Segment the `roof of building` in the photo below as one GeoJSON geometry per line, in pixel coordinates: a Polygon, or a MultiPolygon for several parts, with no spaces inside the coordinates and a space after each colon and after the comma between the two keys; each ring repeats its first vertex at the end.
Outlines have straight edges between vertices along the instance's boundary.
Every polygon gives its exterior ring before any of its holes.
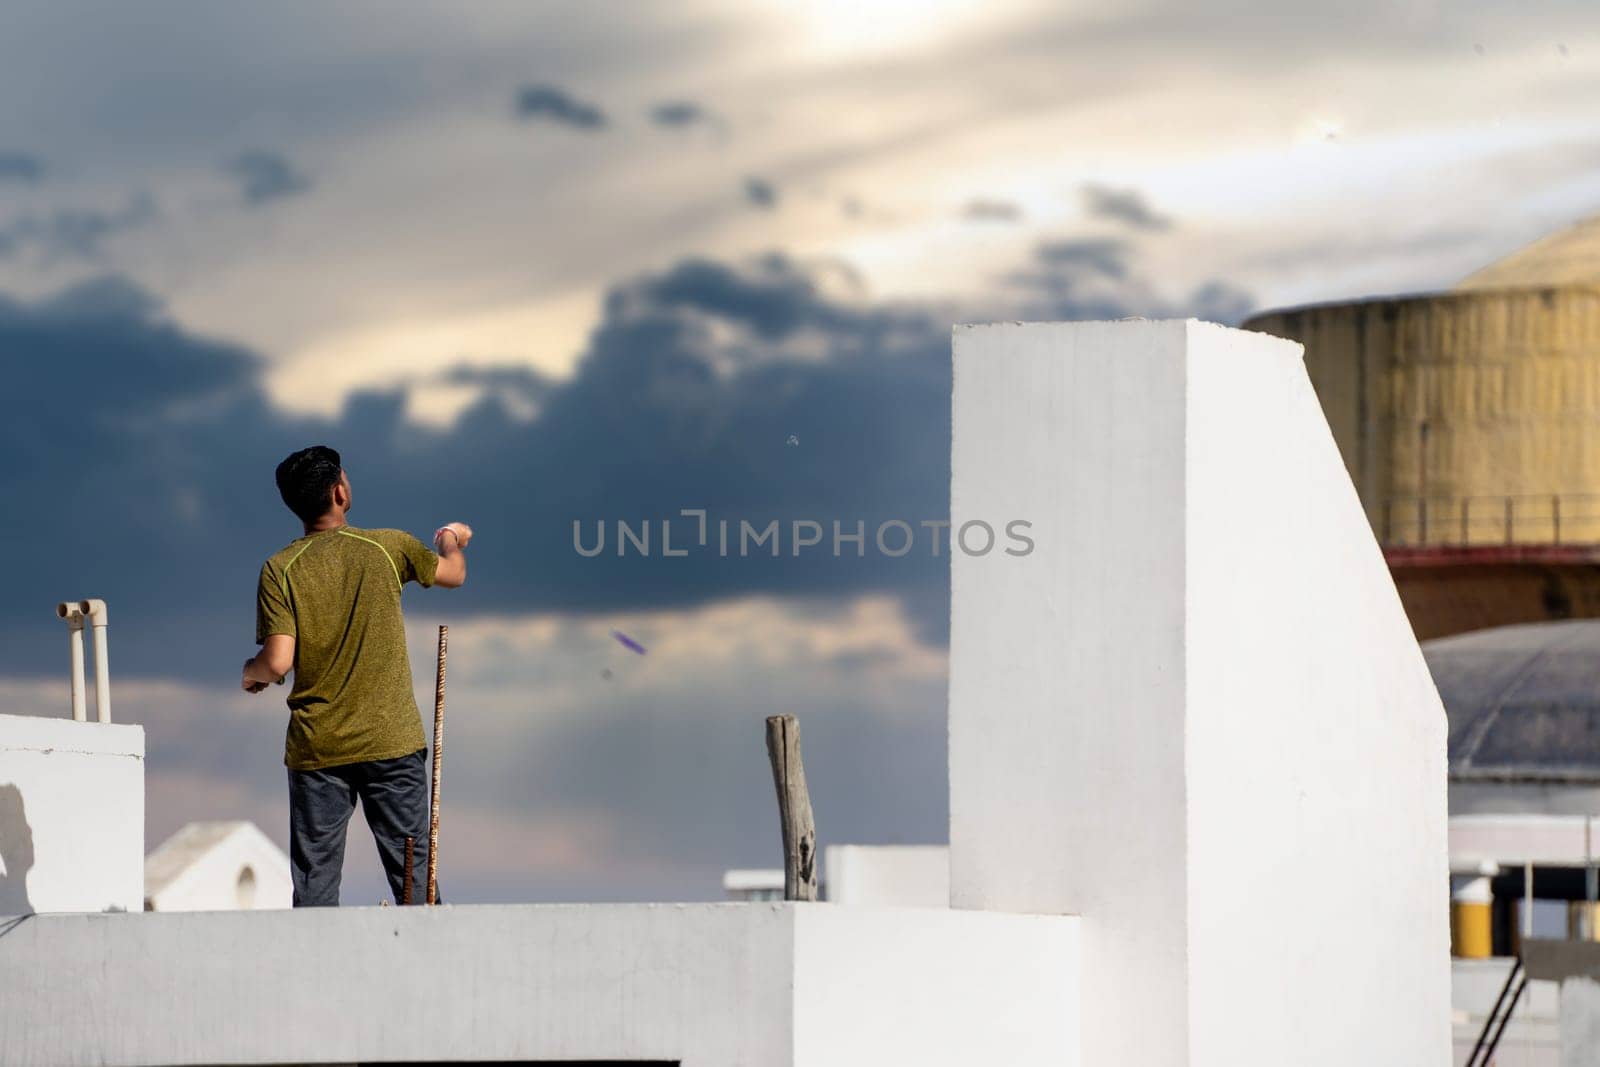
{"type": "Polygon", "coordinates": [[[253,838],[263,836],[253,823],[246,821],[200,821],[187,824],[167,839],[145,858],[145,893],[147,898],[153,898],[218,845],[236,834],[246,834],[253,838]]]}
{"type": "Polygon", "coordinates": [[[1457,291],[1511,288],[1600,284],[1600,215],[1595,215],[1549,234],[1470,274],[1454,287],[1457,291]]]}
{"type": "Polygon", "coordinates": [[[1600,784],[1600,620],[1569,620],[1508,626],[1426,641],[1422,648],[1449,716],[1449,771],[1453,780],[1600,784]]]}

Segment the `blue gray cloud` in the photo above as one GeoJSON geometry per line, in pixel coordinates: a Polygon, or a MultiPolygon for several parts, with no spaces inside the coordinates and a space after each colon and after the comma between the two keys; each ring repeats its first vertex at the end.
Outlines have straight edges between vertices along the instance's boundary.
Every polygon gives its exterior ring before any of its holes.
{"type": "Polygon", "coordinates": [[[101,257],[109,240],[124,232],[150,224],[159,216],[159,209],[153,197],[143,192],[129,197],[121,207],[113,209],[75,207],[59,207],[49,210],[29,210],[0,221],[0,259],[30,253],[45,263],[76,259],[93,260],[101,257]]]}
{"type": "Polygon", "coordinates": [[[312,185],[310,178],[296,167],[290,159],[278,152],[259,150],[243,152],[226,163],[222,171],[237,184],[241,196],[247,204],[258,205],[295,196],[308,191],[312,185]]]}
{"type": "Polygon", "coordinates": [[[597,130],[606,127],[609,121],[605,113],[597,106],[579,99],[561,88],[547,84],[531,84],[521,88],[516,96],[515,111],[518,118],[524,120],[546,120],[580,130],[597,130]]]}
{"type": "Polygon", "coordinates": [[[286,452],[318,440],[342,449],[359,495],[358,522],[429,531],[445,517],[466,517],[482,535],[474,550],[477,581],[452,602],[463,613],[540,609],[576,613],[695,604],[751,593],[900,596],[935,639],[943,640],[944,561],[928,555],[752,558],[578,557],[571,523],[673,518],[684,508],[705,508],[710,520],[864,522],[933,519],[948,513],[949,326],[954,319],[1118,317],[1131,314],[1240,313],[1249,298],[1218,283],[1177,304],[1160,299],[1138,276],[1127,245],[1046,243],[988,311],[834,299],[817,270],[777,252],[738,264],[696,258],[614,285],[574,376],[556,382],[520,367],[446,369],[446,381],[479,389],[478,399],[447,429],[427,429],[406,418],[404,389],[357,392],[332,419],[284,414],[265,400],[261,358],[234,345],[194,335],[167,319],[159,304],[125,280],[106,279],[34,304],[0,298],[0,357],[18,404],[0,427],[0,445],[26,461],[0,469],[0,491],[22,508],[56,517],[43,546],[21,525],[0,529],[0,547],[37,562],[14,577],[0,615],[0,668],[39,662],[52,635],[36,613],[66,595],[102,595],[119,602],[138,650],[119,670],[210,671],[249,635],[250,590],[259,561],[298,533],[272,488],[271,469],[286,452]]]}
{"type": "Polygon", "coordinates": [[[742,188],[746,200],[752,205],[762,209],[770,210],[776,208],[779,198],[779,192],[775,184],[768,180],[757,176],[749,176],[744,179],[742,188]]]}
{"type": "Polygon", "coordinates": [[[1157,231],[1169,229],[1173,223],[1170,217],[1158,213],[1152,208],[1143,194],[1135,189],[1122,189],[1090,183],[1083,186],[1082,193],[1087,213],[1092,217],[1115,221],[1135,229],[1157,231]]]}
{"type": "Polygon", "coordinates": [[[0,183],[13,182],[30,184],[37,183],[45,174],[45,164],[39,157],[26,153],[14,151],[0,151],[0,183]]]}
{"type": "Polygon", "coordinates": [[[700,104],[685,100],[661,101],[652,107],[650,113],[651,121],[660,126],[669,127],[684,127],[702,124],[711,124],[716,121],[714,116],[700,104]]]}

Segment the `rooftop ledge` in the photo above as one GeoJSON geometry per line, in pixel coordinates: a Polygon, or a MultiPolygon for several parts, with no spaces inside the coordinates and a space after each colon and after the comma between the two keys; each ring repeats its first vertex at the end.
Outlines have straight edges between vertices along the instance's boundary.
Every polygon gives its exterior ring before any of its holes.
{"type": "Polygon", "coordinates": [[[16,981],[0,1001],[0,1062],[18,1065],[78,1062],[117,1065],[611,1060],[706,1067],[907,1063],[940,1064],[1077,1065],[1078,918],[944,910],[759,902],[706,904],[492,905],[245,912],[40,915],[0,920],[0,957],[16,981]]]}

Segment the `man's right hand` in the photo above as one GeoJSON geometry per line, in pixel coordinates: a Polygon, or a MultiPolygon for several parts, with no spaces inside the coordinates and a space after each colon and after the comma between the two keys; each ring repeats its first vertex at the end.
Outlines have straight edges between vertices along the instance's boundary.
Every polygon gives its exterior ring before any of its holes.
{"type": "Polygon", "coordinates": [[[453,540],[457,548],[465,549],[471,540],[472,530],[470,526],[463,522],[450,522],[435,532],[434,541],[435,547],[443,554],[453,540]]]}
{"type": "Polygon", "coordinates": [[[472,538],[472,530],[466,523],[452,522],[436,531],[434,541],[439,556],[434,583],[445,588],[456,588],[464,584],[466,577],[466,559],[463,551],[472,538]]]}

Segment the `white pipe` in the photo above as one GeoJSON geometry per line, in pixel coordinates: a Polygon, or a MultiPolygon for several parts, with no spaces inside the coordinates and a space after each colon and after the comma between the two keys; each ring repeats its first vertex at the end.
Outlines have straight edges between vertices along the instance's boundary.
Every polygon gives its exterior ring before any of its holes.
{"type": "Polygon", "coordinates": [[[107,606],[102,599],[85,599],[78,603],[79,610],[87,617],[93,632],[94,644],[97,716],[100,723],[111,723],[111,707],[109,687],[109,673],[106,630],[108,621],[107,606]]]}
{"type": "Polygon", "coordinates": [[[61,602],[56,607],[57,615],[68,622],[70,648],[72,716],[75,721],[86,721],[86,704],[83,632],[84,623],[82,613],[77,602],[61,602]]]}
{"type": "Polygon", "coordinates": [[[1532,861],[1527,861],[1524,868],[1524,880],[1523,909],[1521,928],[1521,934],[1524,941],[1531,939],[1533,934],[1533,902],[1534,868],[1532,861]]]}

